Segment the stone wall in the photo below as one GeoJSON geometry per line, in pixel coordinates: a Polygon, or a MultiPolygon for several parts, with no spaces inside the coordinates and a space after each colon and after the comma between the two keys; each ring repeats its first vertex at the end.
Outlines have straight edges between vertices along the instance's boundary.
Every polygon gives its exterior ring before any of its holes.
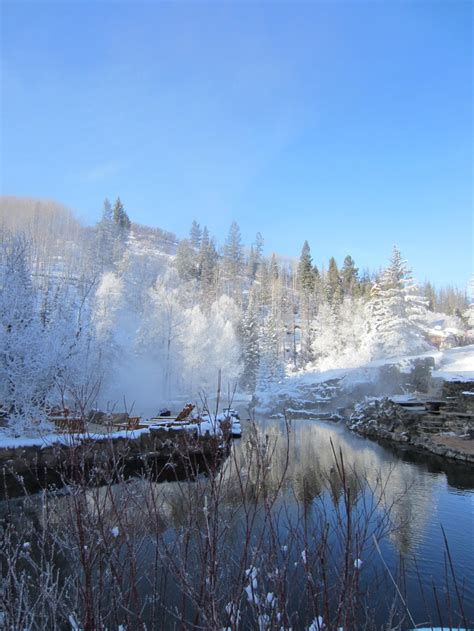
{"type": "Polygon", "coordinates": [[[102,439],[75,439],[72,434],[67,444],[55,443],[50,445],[7,448],[0,449],[0,498],[5,498],[52,487],[59,487],[72,483],[101,484],[116,478],[140,474],[151,475],[158,480],[172,480],[191,476],[209,467],[218,465],[228,452],[228,444],[215,436],[198,436],[196,431],[183,430],[169,431],[162,429],[153,429],[134,437],[109,437],[102,439]]]}

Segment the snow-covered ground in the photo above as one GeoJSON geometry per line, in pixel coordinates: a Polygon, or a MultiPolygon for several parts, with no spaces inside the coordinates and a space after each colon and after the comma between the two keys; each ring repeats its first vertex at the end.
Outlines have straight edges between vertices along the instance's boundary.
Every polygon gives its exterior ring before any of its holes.
{"type": "Polygon", "coordinates": [[[263,392],[258,392],[258,402],[257,411],[264,412],[274,408],[275,399],[300,400],[309,394],[311,398],[309,402],[313,404],[318,402],[318,396],[317,391],[332,380],[338,381],[338,386],[347,393],[367,385],[367,394],[397,394],[396,390],[389,392],[391,385],[390,380],[383,374],[392,366],[400,373],[410,373],[413,369],[415,360],[432,358],[434,362],[432,377],[436,379],[456,381],[474,381],[474,344],[445,350],[435,350],[416,355],[401,356],[373,361],[355,368],[342,368],[324,371],[316,370],[308,370],[290,374],[282,381],[263,392]],[[382,379],[386,379],[386,386],[387,392],[378,392],[382,379]]]}
{"type": "MultiPolygon", "coordinates": [[[[133,430],[124,430],[107,433],[98,433],[90,432],[69,434],[52,432],[34,435],[14,436],[11,432],[11,428],[0,428],[0,449],[4,448],[10,449],[32,447],[46,448],[54,444],[75,445],[87,440],[101,441],[122,438],[135,439],[144,434],[149,433],[151,428],[158,428],[163,431],[173,431],[173,428],[166,426],[170,422],[166,419],[160,422],[145,421],[149,426],[133,430]]],[[[229,419],[228,415],[223,413],[216,415],[203,414],[200,422],[194,421],[191,417],[189,423],[184,422],[178,426],[180,430],[197,431],[199,435],[204,436],[208,433],[211,434],[222,435],[220,424],[229,419]]],[[[239,437],[241,433],[240,420],[233,415],[237,413],[233,411],[230,418],[232,435],[239,437]]]]}
{"type": "Polygon", "coordinates": [[[86,440],[97,440],[95,441],[123,438],[136,438],[142,434],[149,432],[149,428],[145,428],[136,430],[124,430],[106,434],[82,433],[73,434],[57,433],[52,432],[34,436],[13,436],[10,432],[3,428],[0,431],[0,449],[5,448],[11,449],[37,446],[43,448],[49,447],[54,444],[75,445],[86,440]]]}
{"type": "Polygon", "coordinates": [[[435,358],[436,364],[436,368],[433,372],[433,377],[440,378],[447,380],[465,381],[474,380],[474,345],[471,345],[463,347],[455,348],[439,352],[440,358],[435,358]]]}

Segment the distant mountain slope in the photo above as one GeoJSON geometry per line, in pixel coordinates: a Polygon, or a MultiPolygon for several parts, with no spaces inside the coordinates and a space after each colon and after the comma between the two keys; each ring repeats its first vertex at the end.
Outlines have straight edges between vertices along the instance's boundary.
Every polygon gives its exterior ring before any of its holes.
{"type": "MultiPolygon", "coordinates": [[[[10,233],[21,235],[25,237],[29,245],[28,251],[33,275],[41,284],[51,278],[64,277],[72,280],[84,277],[92,277],[96,274],[97,262],[100,257],[100,244],[97,238],[97,226],[84,226],[74,215],[72,211],[55,201],[13,196],[0,196],[0,228],[10,233]]],[[[160,229],[133,223],[126,244],[129,258],[140,259],[148,267],[155,265],[161,270],[168,265],[176,253],[179,240],[173,233],[160,229]]]]}

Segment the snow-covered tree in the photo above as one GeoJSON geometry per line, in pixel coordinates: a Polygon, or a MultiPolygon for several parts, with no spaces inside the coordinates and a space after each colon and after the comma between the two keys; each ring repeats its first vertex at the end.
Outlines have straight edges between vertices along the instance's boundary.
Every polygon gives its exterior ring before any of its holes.
{"type": "Polygon", "coordinates": [[[305,241],[301,253],[298,266],[297,277],[300,291],[303,296],[307,296],[314,292],[315,286],[315,271],[312,263],[312,259],[310,251],[310,247],[308,241],[305,241]]]}
{"type": "MultiPolygon", "coordinates": [[[[202,310],[200,306],[196,305],[184,311],[184,319],[182,325],[181,349],[183,360],[183,379],[188,388],[189,396],[195,395],[202,389],[206,390],[210,385],[210,381],[209,377],[212,351],[213,337],[209,329],[209,321],[207,316],[202,310]]],[[[215,374],[212,370],[211,380],[215,378],[215,374]]]]}
{"type": "Polygon", "coordinates": [[[430,348],[425,335],[427,327],[427,307],[426,300],[422,298],[408,268],[397,247],[394,245],[389,266],[384,271],[379,281],[374,284],[370,300],[367,308],[369,341],[373,357],[388,357],[425,351],[430,348]]]}
{"type": "Polygon", "coordinates": [[[124,303],[124,278],[113,272],[106,272],[102,276],[95,291],[95,298],[93,306],[93,315],[94,337],[97,350],[101,354],[103,368],[107,370],[108,374],[114,371],[127,346],[122,337],[123,332],[119,316],[124,303]]]}
{"type": "Polygon", "coordinates": [[[297,271],[297,281],[299,293],[299,315],[300,337],[300,351],[298,357],[300,366],[303,367],[312,362],[313,358],[313,353],[312,349],[314,337],[314,332],[312,328],[312,321],[316,312],[316,290],[319,279],[319,275],[316,269],[313,265],[308,242],[305,240],[302,250],[297,271]]]}
{"type": "Polygon", "coordinates": [[[2,405],[9,419],[12,431],[22,433],[26,431],[40,431],[47,426],[46,419],[48,408],[59,403],[71,392],[71,386],[79,384],[78,372],[84,365],[82,341],[88,337],[90,330],[87,310],[77,288],[67,286],[62,279],[56,279],[55,288],[47,288],[48,296],[44,295],[41,289],[34,285],[28,262],[28,242],[21,236],[2,235],[0,242],[0,384],[2,405]],[[77,368],[73,377],[71,373],[73,365],[77,368]]]}
{"type": "Polygon", "coordinates": [[[281,356],[278,350],[278,340],[279,338],[277,325],[270,315],[265,321],[261,330],[260,345],[260,360],[257,375],[257,390],[262,391],[269,390],[276,384],[280,383],[285,378],[285,366],[281,356]]]}
{"type": "Polygon", "coordinates": [[[463,314],[463,318],[467,325],[468,329],[471,333],[471,336],[474,337],[474,302],[472,302],[464,312],[463,314]]]}
{"type": "Polygon", "coordinates": [[[262,260],[264,240],[260,232],[258,232],[255,239],[255,243],[251,245],[247,263],[247,275],[251,281],[255,279],[257,270],[262,260]]]}
{"type": "Polygon", "coordinates": [[[357,293],[358,279],[358,269],[355,265],[354,261],[350,255],[347,255],[344,260],[343,266],[341,270],[342,288],[345,296],[352,296],[357,293]]]}
{"type": "Polygon", "coordinates": [[[337,264],[335,258],[331,257],[329,261],[329,265],[326,277],[326,297],[330,304],[338,305],[342,302],[343,296],[343,287],[337,264]]]}
{"type": "Polygon", "coordinates": [[[179,275],[182,280],[187,281],[199,278],[199,266],[197,253],[191,243],[187,238],[180,241],[177,250],[175,260],[175,265],[179,275]]]}
{"type": "Polygon", "coordinates": [[[227,383],[232,385],[236,384],[241,374],[242,368],[240,356],[240,345],[237,332],[239,316],[239,309],[234,300],[227,296],[223,295],[216,300],[211,307],[210,318],[210,328],[213,333],[214,340],[213,351],[211,358],[211,366],[214,366],[215,374],[217,374],[217,370],[221,368],[223,384],[227,383]]]}
{"type": "Polygon", "coordinates": [[[313,324],[314,330],[314,336],[313,349],[316,363],[319,369],[326,370],[335,368],[352,367],[364,364],[369,358],[365,334],[366,321],[365,310],[365,303],[360,299],[346,297],[341,305],[335,307],[327,303],[321,305],[313,324]]]}
{"type": "Polygon", "coordinates": [[[327,302],[323,302],[319,309],[318,313],[313,322],[314,336],[312,344],[312,348],[314,359],[320,365],[322,362],[330,360],[339,355],[343,344],[343,340],[339,326],[339,314],[337,309],[327,302]]]}
{"type": "Polygon", "coordinates": [[[24,238],[3,236],[0,257],[0,344],[1,351],[0,364],[0,382],[2,389],[2,402],[5,412],[17,421],[26,417],[41,418],[45,395],[51,388],[50,375],[44,375],[44,360],[41,354],[43,347],[43,331],[41,319],[36,313],[37,305],[27,261],[27,245],[24,238]]]}
{"type": "Polygon", "coordinates": [[[240,346],[236,327],[238,315],[238,310],[233,300],[226,296],[222,296],[211,305],[209,314],[205,314],[198,305],[184,311],[177,353],[182,355],[183,377],[183,385],[188,396],[196,396],[203,391],[208,397],[213,395],[218,372],[221,371],[223,382],[235,385],[241,373],[240,346]]]}
{"type": "Polygon", "coordinates": [[[202,230],[200,224],[195,220],[193,220],[190,231],[189,236],[189,241],[191,246],[195,251],[199,251],[201,245],[202,235],[202,230]]]}
{"type": "Polygon", "coordinates": [[[124,219],[123,213],[125,213],[119,199],[117,200],[114,210],[107,197],[104,201],[103,211],[101,219],[96,227],[94,248],[96,264],[100,272],[113,269],[122,258],[125,249],[124,238],[130,227],[128,218],[124,219]]]}
{"type": "Polygon", "coordinates": [[[259,321],[257,303],[256,289],[254,285],[251,291],[248,306],[242,316],[240,327],[240,337],[242,365],[243,365],[241,383],[243,389],[249,392],[254,392],[256,385],[257,373],[260,359],[259,336],[259,321]]]}
{"type": "Polygon", "coordinates": [[[241,299],[241,286],[244,263],[243,249],[240,229],[237,223],[233,221],[230,227],[228,235],[223,248],[222,273],[223,287],[227,294],[235,298],[241,299]]]}
{"type": "Polygon", "coordinates": [[[127,231],[131,229],[131,222],[119,197],[117,199],[114,206],[113,213],[113,220],[118,227],[122,231],[121,234],[125,235],[127,231]]]}
{"type": "Polygon", "coordinates": [[[207,227],[204,227],[202,235],[198,261],[198,270],[201,283],[202,292],[205,297],[209,297],[212,293],[217,283],[217,270],[219,257],[217,251],[214,239],[210,237],[207,227]]]}
{"type": "Polygon", "coordinates": [[[171,393],[173,384],[176,387],[176,378],[180,371],[180,364],[181,356],[179,352],[184,319],[184,312],[179,289],[173,286],[170,277],[158,278],[152,289],[151,287],[148,292],[148,298],[136,339],[136,351],[142,355],[155,361],[156,365],[156,382],[157,390],[163,395],[168,397],[171,393]]]}

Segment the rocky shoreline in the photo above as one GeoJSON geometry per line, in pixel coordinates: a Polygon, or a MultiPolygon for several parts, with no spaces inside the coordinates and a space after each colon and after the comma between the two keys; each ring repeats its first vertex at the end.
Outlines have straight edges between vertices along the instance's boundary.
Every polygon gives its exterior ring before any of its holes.
{"type": "Polygon", "coordinates": [[[320,420],[344,423],[350,430],[365,436],[416,451],[422,451],[470,465],[474,464],[474,379],[463,376],[456,378],[441,376],[435,372],[435,358],[428,356],[401,359],[393,362],[381,363],[376,362],[361,368],[310,374],[290,378],[269,394],[260,393],[253,398],[252,405],[256,413],[268,417],[283,417],[290,419],[320,420]]]}
{"type": "Polygon", "coordinates": [[[443,383],[441,396],[437,397],[416,393],[412,395],[377,398],[368,398],[363,402],[356,405],[354,411],[346,421],[348,428],[352,431],[368,437],[385,440],[430,452],[437,455],[474,465],[474,382],[451,381],[443,383]]]}

